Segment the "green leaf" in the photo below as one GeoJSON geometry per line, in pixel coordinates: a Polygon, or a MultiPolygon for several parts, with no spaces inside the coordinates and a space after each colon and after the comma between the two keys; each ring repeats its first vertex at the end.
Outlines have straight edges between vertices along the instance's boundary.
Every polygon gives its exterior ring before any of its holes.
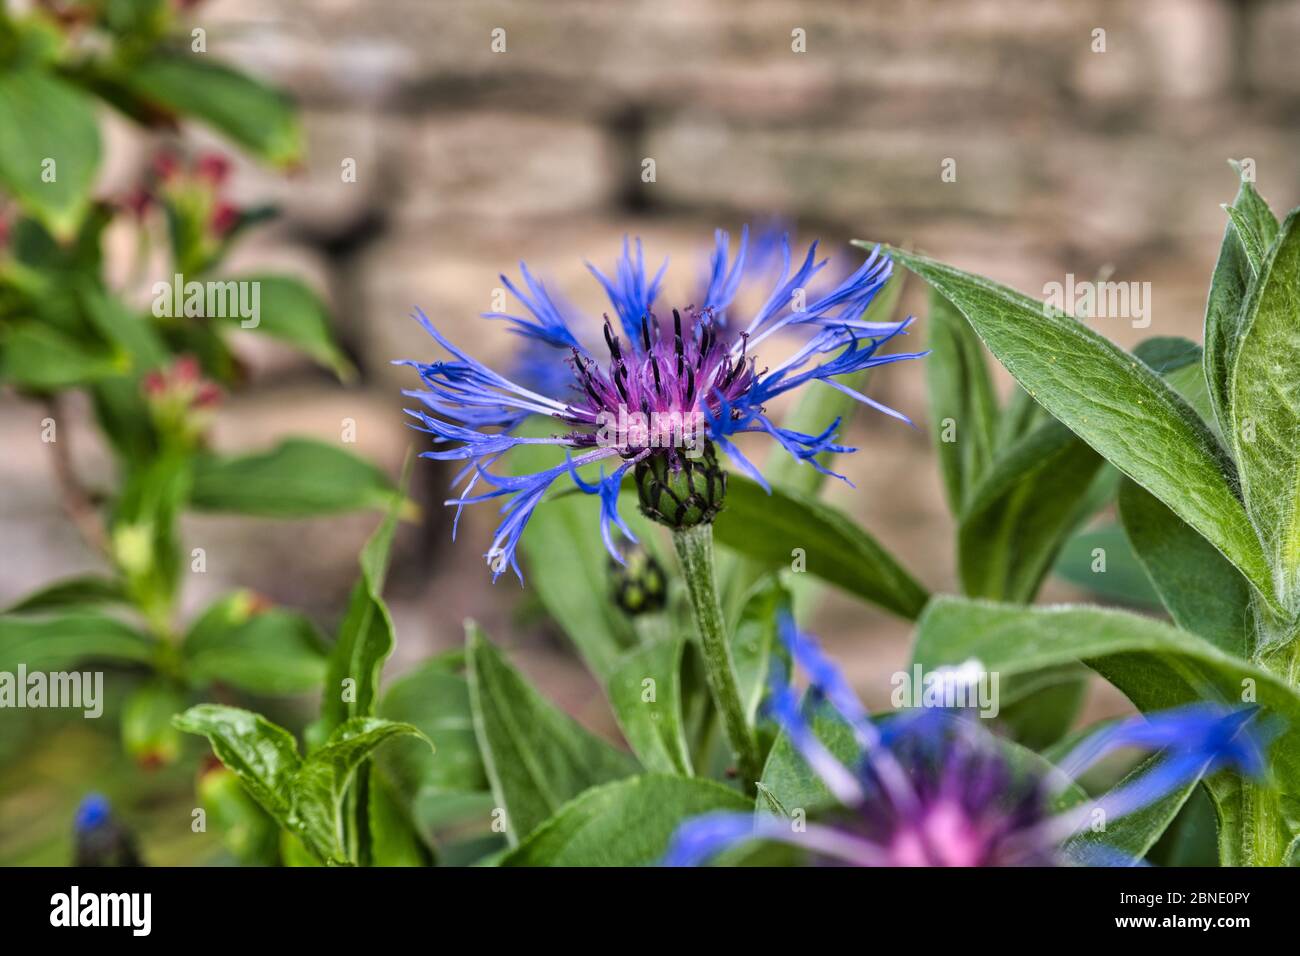
{"type": "Polygon", "coordinates": [[[281,607],[261,608],[257,596],[248,591],[243,590],[227,595],[208,607],[187,633],[181,648],[187,678],[202,685],[216,680],[255,694],[291,694],[319,688],[326,672],[327,649],[316,628],[305,616],[281,607]]]}
{"type": "Polygon", "coordinates": [[[1249,268],[1252,275],[1258,275],[1264,261],[1268,246],[1262,240],[1261,236],[1247,217],[1245,211],[1226,204],[1224,208],[1228,215],[1232,226],[1241,245],[1249,268]]]}
{"type": "Polygon", "coordinates": [[[301,763],[295,740],[288,731],[249,711],[217,704],[200,704],[175,717],[173,723],[180,731],[208,737],[215,754],[225,766],[237,775],[251,796],[284,827],[302,835],[293,815],[293,781],[301,763]]]}
{"type": "Polygon", "coordinates": [[[1243,178],[1232,207],[1239,215],[1230,215],[1211,282],[1204,323],[1204,374],[1215,416],[1222,429],[1229,431],[1231,399],[1229,381],[1241,330],[1242,307],[1262,261],[1251,263],[1246,246],[1247,241],[1258,249],[1267,250],[1278,230],[1277,220],[1251,184],[1243,178]],[[1243,229],[1248,239],[1243,240],[1243,229]]]}
{"type": "MultiPolygon", "coordinates": [[[[599,501],[584,495],[544,501],[530,519],[528,531],[521,539],[528,585],[533,589],[549,614],[572,640],[586,666],[603,682],[609,679],[620,655],[635,641],[628,619],[609,598],[608,557],[599,539],[599,501]]],[[[631,517],[625,507],[621,511],[626,520],[631,517]]]]}
{"type": "Polygon", "coordinates": [[[131,470],[113,512],[111,524],[111,548],[114,559],[126,577],[132,598],[157,630],[168,630],[180,575],[181,557],[178,522],[191,485],[193,460],[187,452],[175,451],[157,456],[131,470]]]}
{"type": "Polygon", "coordinates": [[[1172,336],[1155,336],[1144,340],[1134,347],[1133,354],[1168,382],[1186,401],[1223,444],[1215,416],[1208,384],[1204,375],[1202,350],[1200,346],[1184,338],[1172,336]]]}
{"type": "MultiPolygon", "coordinates": [[[[534,512],[520,543],[528,585],[575,646],[585,665],[603,683],[607,683],[620,656],[636,643],[630,620],[610,599],[609,558],[599,539],[599,503],[592,495],[572,494],[544,500],[534,512]]],[[[553,448],[538,445],[517,447],[511,454],[509,465],[517,476],[557,465],[562,459],[553,448]]],[[[620,512],[638,538],[654,554],[652,527],[630,503],[636,499],[628,494],[620,502],[620,512]]],[[[552,434],[554,422],[535,416],[521,425],[519,435],[537,437],[552,434]]]]}
{"type": "Polygon", "coordinates": [[[123,363],[107,350],[96,346],[88,346],[49,326],[35,322],[19,322],[0,332],[0,381],[36,390],[51,391],[95,382],[119,375],[124,371],[123,363]]]}
{"type": "Polygon", "coordinates": [[[766,569],[790,568],[796,549],[802,549],[807,561],[807,571],[857,596],[905,618],[916,618],[928,598],[927,592],[867,533],[841,512],[809,496],[774,488],[770,495],[753,482],[734,474],[729,476],[725,507],[714,523],[714,535],[720,543],[759,561],[766,569]]]}
{"type": "Polygon", "coordinates": [[[493,793],[506,814],[507,835],[513,847],[567,801],[593,785],[630,776],[638,771],[634,759],[591,734],[540,696],[471,622],[466,629],[467,664],[475,730],[493,793]]]}
{"type": "Polygon", "coordinates": [[[783,660],[787,655],[777,633],[780,614],[791,612],[791,594],[776,575],[768,575],[756,582],[745,597],[739,617],[729,636],[732,659],[746,719],[751,726],[755,724],[760,705],[768,689],[769,671],[774,655],[783,660]]]}
{"type": "MultiPolygon", "coordinates": [[[[326,307],[314,291],[298,279],[282,276],[257,275],[242,277],[236,281],[255,284],[258,289],[259,320],[255,331],[284,341],[296,347],[321,364],[331,369],[340,379],[349,380],[354,376],[355,370],[334,339],[326,307]]],[[[239,325],[242,321],[235,315],[231,324],[239,325]]]]}
{"type": "Polygon", "coordinates": [[[117,376],[98,381],[90,390],[97,423],[120,461],[129,467],[129,463],[148,459],[157,453],[158,439],[139,380],[129,376],[117,376]]]}
{"type": "MultiPolygon", "coordinates": [[[[344,844],[340,826],[346,792],[358,768],[385,742],[403,736],[424,737],[414,726],[371,717],[353,717],[334,729],[325,745],[310,753],[302,763],[293,780],[294,814],[301,826],[304,842],[328,863],[357,862],[355,851],[344,844]]],[[[367,836],[369,819],[367,798],[367,836]]]]}
{"type": "Polygon", "coordinates": [[[170,23],[171,17],[166,0],[105,0],[100,9],[101,22],[116,35],[128,40],[133,39],[153,44],[165,33],[170,23]]]}
{"type": "Polygon", "coordinates": [[[173,719],[179,730],[207,737],[220,761],[238,776],[251,796],[283,827],[324,863],[343,864],[349,862],[342,831],[342,803],[355,770],[384,742],[403,735],[421,736],[415,727],[374,718],[354,718],[337,727],[325,745],[303,760],[291,733],[253,712],[215,704],[200,704],[173,719]]]}
{"type": "Polygon", "coordinates": [[[142,100],[186,116],[194,116],[276,166],[288,166],[298,162],[302,147],[301,129],[292,103],[284,94],[205,56],[194,56],[158,51],[132,64],[113,79],[142,100]]]}
{"type": "MultiPolygon", "coordinates": [[[[819,811],[837,806],[837,802],[823,781],[808,765],[788,735],[783,731],[777,737],[768,755],[760,781],[761,788],[767,792],[767,807],[780,806],[786,815],[800,809],[810,816],[819,811]]],[[[834,757],[847,766],[854,766],[861,753],[852,729],[826,700],[805,695],[800,708],[814,735],[834,757]]]]}
{"type": "MultiPolygon", "coordinates": [[[[1109,602],[1140,608],[1159,608],[1161,600],[1149,581],[1146,571],[1133,550],[1123,528],[1114,522],[1074,534],[1067,542],[1054,567],[1055,574],[1062,579],[1109,602]],[[1104,557],[1104,570],[1096,570],[1098,557],[1104,557]]],[[[1205,541],[1205,546],[1222,562],[1222,557],[1205,541]]]]}
{"type": "Polygon", "coordinates": [[[0,142],[0,183],[27,209],[40,218],[54,233],[67,238],[84,215],[100,158],[100,140],[91,99],[56,76],[39,68],[25,67],[0,74],[0,128],[6,132],[0,142]]]}
{"type": "MultiPolygon", "coordinates": [[[[1063,848],[1067,856],[1078,857],[1085,865],[1088,861],[1088,852],[1094,848],[1105,847],[1117,851],[1136,864],[1142,860],[1168,828],[1199,784],[1199,777],[1194,777],[1170,793],[1146,807],[1107,822],[1104,830],[1096,831],[1088,828],[1067,841],[1063,848]]],[[[1125,787],[1149,772],[1165,758],[1157,755],[1144,760],[1126,775],[1111,790],[1118,790],[1125,787]]]]}
{"type": "Polygon", "coordinates": [[[272,866],[278,861],[279,828],[276,823],[247,792],[237,776],[224,766],[214,766],[203,771],[199,778],[197,789],[200,800],[209,820],[221,836],[223,845],[242,864],[248,866],[272,866]]]}
{"type": "Polygon", "coordinates": [[[1000,686],[1001,707],[998,716],[999,724],[1011,739],[1025,747],[1036,751],[1044,749],[1062,738],[1076,721],[1087,691],[1086,673],[1077,664],[1018,676],[1000,686]]]}
{"type": "Polygon", "coordinates": [[[0,615],[0,670],[14,672],[20,663],[32,670],[58,670],[89,660],[147,663],[153,659],[157,647],[153,641],[137,630],[106,614],[88,610],[77,610],[49,616],[0,615]]]}
{"type": "Polygon", "coordinates": [[[981,343],[961,314],[932,287],[929,298],[929,355],[925,361],[930,403],[930,424],[951,512],[961,516],[969,496],[991,464],[998,413],[998,408],[981,343]]]}
{"type": "MultiPolygon", "coordinates": [[[[762,797],[760,809],[764,812],[778,812],[785,816],[801,810],[809,817],[839,805],[820,777],[808,765],[787,734],[782,732],[777,738],[770,752],[760,785],[762,797]]],[[[849,768],[856,766],[861,754],[853,729],[826,699],[806,694],[800,708],[814,736],[832,756],[849,768]]],[[[1040,774],[1051,769],[1046,761],[1034,752],[998,736],[996,742],[1013,767],[1040,774]]],[[[1084,795],[1076,786],[1069,786],[1057,799],[1056,806],[1061,809],[1078,801],[1084,795]]]]}
{"type": "Polygon", "coordinates": [[[998,420],[995,438],[995,444],[998,449],[1006,448],[1034,428],[1050,420],[1050,415],[1018,384],[1014,384],[1011,396],[998,420]]]}
{"type": "MultiPolygon", "coordinates": [[[[1300,829],[1300,696],[1278,676],[1244,660],[1231,656],[1197,635],[1127,612],[1083,607],[1027,608],[951,598],[936,598],[918,623],[914,659],[928,669],[977,659],[986,670],[1000,673],[1004,681],[1013,675],[1081,660],[1119,688],[1141,711],[1150,712],[1208,699],[1237,704],[1249,689],[1260,706],[1283,720],[1285,728],[1272,747],[1272,772],[1277,783],[1281,811],[1292,830],[1300,829]]],[[[1211,778],[1211,790],[1221,778],[1236,780],[1228,774],[1211,778]]]]}
{"type": "Polygon", "coordinates": [[[681,704],[681,671],[684,636],[657,641],[628,652],[615,666],[607,687],[607,694],[621,729],[642,764],[651,771],[690,776],[692,771],[683,723],[681,704]]]}
{"type": "Polygon", "coordinates": [[[402,801],[416,809],[416,817],[425,818],[447,803],[445,796],[466,793],[486,793],[490,788],[474,734],[473,716],[469,704],[469,685],[462,676],[450,671],[441,659],[433,659],[402,675],[387,687],[378,705],[379,717],[411,724],[432,741],[438,756],[429,753],[429,748],[410,740],[396,740],[376,758],[377,765],[402,801]]]}
{"type": "MultiPolygon", "coordinates": [[[[419,867],[433,865],[433,854],[418,833],[410,815],[409,805],[398,796],[377,767],[372,765],[368,790],[368,801],[370,848],[370,866],[385,866],[419,867]]],[[[414,740],[405,742],[420,746],[414,740]]]]}
{"type": "Polygon", "coordinates": [[[8,608],[6,614],[43,612],[78,607],[84,607],[105,604],[124,604],[128,599],[121,580],[90,574],[60,580],[33,592],[8,608]]]}
{"type": "Polygon", "coordinates": [[[1133,353],[1155,372],[1167,378],[1173,373],[1184,368],[1195,368],[1203,357],[1201,347],[1188,339],[1176,336],[1151,336],[1134,346],[1133,353]]]}
{"type": "Polygon", "coordinates": [[[82,288],[81,297],[85,312],[101,335],[108,341],[114,343],[128,359],[131,370],[135,373],[145,372],[166,364],[170,361],[170,355],[163,340],[147,319],[101,289],[88,284],[82,288]]]}
{"type": "Polygon", "coordinates": [[[1245,656],[1247,652],[1246,638],[1251,618],[1249,585],[1236,569],[1208,542],[1154,497],[1131,481],[1124,480],[1119,495],[1119,507],[1124,529],[1137,557],[1165,608],[1179,627],[1199,635],[1230,655],[1245,656]]]}
{"type": "Polygon", "coordinates": [[[353,588],[337,639],[329,655],[320,718],[309,730],[308,737],[313,743],[321,741],[348,718],[373,716],[383,664],[392,652],[395,640],[393,624],[382,595],[392,543],[400,507],[395,502],[363,548],[359,561],[362,575],[353,588]]]}
{"type": "Polygon", "coordinates": [[[983,479],[969,491],[969,503],[958,524],[958,561],[963,590],[967,595],[1026,602],[1033,599],[1068,536],[1092,510],[1089,494],[1103,460],[1062,424],[1051,420],[1020,438],[1001,453],[983,479]]]}
{"type": "MultiPolygon", "coordinates": [[[[811,434],[820,434],[837,418],[841,419],[840,434],[845,435],[860,403],[841,391],[821,384],[801,390],[796,403],[781,422],[783,427],[811,434]]],[[[716,556],[715,570],[724,614],[729,620],[734,618],[747,591],[767,571],[761,563],[734,552],[722,552],[716,556]]],[[[794,458],[785,449],[773,445],[761,470],[772,486],[812,496],[820,490],[827,476],[807,463],[794,458]]],[[[907,272],[894,269],[883,288],[877,293],[861,319],[870,322],[896,322],[896,314],[907,272]]],[[[869,369],[841,378],[841,383],[856,391],[863,392],[871,375],[869,369]]],[[[826,451],[815,458],[824,467],[829,468],[836,456],[826,451]]],[[[804,579],[796,583],[810,593],[815,589],[811,581],[804,579]]]]}
{"type": "MultiPolygon", "coordinates": [[[[1056,565],[1058,575],[1078,586],[1112,601],[1137,607],[1158,607],[1161,602],[1122,528],[1114,523],[1074,535],[1067,543],[1056,565]],[[1095,553],[1100,548],[1104,568],[1096,569],[1095,553]]],[[[1144,340],[1134,348],[1133,354],[1168,381],[1197,411],[1208,423],[1213,420],[1201,365],[1201,347],[1180,337],[1158,336],[1144,340]]],[[[1187,529],[1187,534],[1195,536],[1203,549],[1211,554],[1217,563],[1230,567],[1218,552],[1204,539],[1187,529]]],[[[1108,502],[1113,494],[1118,494],[1119,475],[1107,467],[1098,480],[1108,480],[1114,476],[1114,491],[1108,490],[1103,499],[1108,502]]],[[[1233,574],[1243,586],[1244,582],[1234,570],[1233,574]]]]}
{"type": "Polygon", "coordinates": [[[1141,361],[1074,319],[1052,313],[1030,298],[991,281],[898,249],[890,254],[932,284],[961,310],[992,353],[1037,401],[1120,470],[1163,501],[1229,558],[1273,606],[1277,606],[1269,567],[1246,512],[1233,490],[1232,467],[1209,428],[1174,390],[1141,361]]]}
{"type": "Polygon", "coordinates": [[[1297,322],[1297,303],[1300,296],[1300,231],[1294,211],[1282,225],[1243,307],[1240,333],[1229,382],[1231,401],[1231,441],[1238,464],[1246,506],[1271,563],[1277,592],[1286,610],[1296,611],[1300,584],[1300,380],[1295,373],[1300,364],[1300,326],[1297,322]]]}
{"type": "Polygon", "coordinates": [[[734,791],[707,780],[649,774],[589,789],[557,812],[500,862],[500,866],[629,866],[652,865],[662,858],[676,829],[683,823],[700,814],[718,811],[746,812],[752,809],[753,803],[734,791]]]}
{"type": "Polygon", "coordinates": [[[191,504],[197,510],[241,513],[269,517],[295,518],[367,508],[388,508],[398,495],[391,481],[381,469],[336,445],[300,438],[289,438],[270,451],[241,456],[202,455],[196,459],[191,504]]]}
{"type": "Polygon", "coordinates": [[[1215,807],[1207,788],[1201,787],[1193,790],[1173,822],[1147,856],[1147,860],[1156,866],[1185,867],[1190,866],[1211,867],[1219,865],[1217,838],[1218,823],[1215,807]]]}

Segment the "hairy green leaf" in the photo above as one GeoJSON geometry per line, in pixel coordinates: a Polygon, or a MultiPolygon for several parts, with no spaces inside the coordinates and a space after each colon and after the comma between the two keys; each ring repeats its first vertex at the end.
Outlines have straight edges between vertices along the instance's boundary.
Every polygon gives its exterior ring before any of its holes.
{"type": "Polygon", "coordinates": [[[500,861],[501,866],[626,866],[653,865],[662,858],[677,827],[693,817],[713,811],[752,811],[753,803],[736,792],[711,781],[649,774],[588,789],[563,807],[500,861]]]}
{"type": "Polygon", "coordinates": [[[729,476],[725,509],[714,522],[714,534],[720,543],[758,561],[767,569],[789,568],[802,551],[807,571],[859,597],[911,620],[919,614],[928,597],[926,590],[883,549],[875,539],[844,514],[810,496],[774,488],[770,495],[755,483],[734,474],[729,476]]]}
{"type": "Polygon", "coordinates": [[[998,405],[984,357],[983,346],[961,314],[935,289],[931,288],[928,329],[930,354],[925,361],[930,400],[930,425],[951,512],[960,516],[969,497],[991,464],[998,413],[998,405]]]}
{"type": "Polygon", "coordinates": [[[642,764],[650,771],[690,776],[692,769],[683,724],[681,704],[681,671],[684,636],[657,641],[627,652],[614,667],[607,689],[610,702],[623,733],[642,764]]]}
{"type": "Polygon", "coordinates": [[[1244,656],[1248,653],[1247,638],[1251,618],[1249,586],[1241,575],[1217,550],[1153,496],[1131,481],[1125,480],[1121,486],[1119,506],[1125,532],[1162,603],[1179,627],[1199,635],[1229,654],[1244,656]]]}
{"type": "Polygon", "coordinates": [[[630,776],[638,771],[635,760],[585,730],[572,719],[544,699],[471,622],[466,629],[467,662],[476,736],[493,792],[506,814],[506,833],[513,847],[569,800],[593,785],[630,776]]]}
{"type": "Polygon", "coordinates": [[[1252,264],[1245,245],[1247,241],[1259,250],[1267,250],[1277,232],[1277,220],[1249,182],[1242,178],[1232,208],[1240,214],[1231,216],[1225,230],[1208,297],[1204,325],[1204,375],[1216,418],[1222,430],[1231,431],[1230,409],[1231,398],[1229,381],[1241,330],[1242,307],[1262,262],[1262,255],[1252,264]],[[1243,240],[1242,229],[1249,237],[1243,240]]]}
{"type": "MultiPolygon", "coordinates": [[[[1239,705],[1243,700],[1255,703],[1282,720],[1285,729],[1272,746],[1272,770],[1278,789],[1260,797],[1274,801],[1275,809],[1251,810],[1263,820],[1276,820],[1278,813],[1292,831],[1300,831],[1300,698],[1292,687],[1273,673],[1226,653],[1195,634],[1126,612],[1084,607],[1027,608],[941,597],[933,601],[918,624],[914,660],[931,669],[977,659],[987,671],[1000,673],[1003,678],[1080,659],[1116,686],[1145,713],[1198,701],[1209,700],[1239,705]]],[[[1217,775],[1208,782],[1223,813],[1220,782],[1232,775],[1217,775]]]]}
{"type": "Polygon", "coordinates": [[[1300,374],[1300,321],[1300,227],[1294,212],[1285,221],[1263,262],[1243,308],[1240,333],[1229,380],[1231,403],[1231,441],[1238,464],[1247,509],[1272,565],[1276,590],[1285,608],[1294,614],[1300,601],[1296,594],[1300,588],[1300,374]]]}
{"type": "Polygon", "coordinates": [[[1278,607],[1269,566],[1246,511],[1234,492],[1232,466],[1209,427],[1177,393],[1144,363],[1072,318],[1053,313],[1026,296],[992,282],[917,255],[895,250],[890,254],[936,287],[963,313],[990,350],[1031,396],[1120,470],[1155,495],[1201,533],[1234,563],[1267,601],[1278,607]]]}
{"type": "MultiPolygon", "coordinates": [[[[1116,603],[1137,608],[1159,608],[1162,600],[1152,586],[1143,565],[1135,553],[1122,527],[1114,522],[1076,533],[1067,541],[1054,567],[1055,574],[1071,584],[1101,598],[1107,603],[1116,603]]],[[[1205,546],[1213,551],[1212,546],[1205,542],[1205,546]]],[[[1214,551],[1221,562],[1223,557],[1214,551]]]]}
{"type": "Polygon", "coordinates": [[[426,747],[413,742],[395,741],[377,760],[379,767],[405,800],[413,804],[434,800],[448,794],[486,793],[490,786],[483,767],[474,733],[468,684],[464,677],[450,671],[442,661],[436,659],[425,663],[394,681],[387,687],[378,705],[378,714],[384,718],[414,725],[435,744],[437,755],[435,759],[426,747]]]}
{"type": "Polygon", "coordinates": [[[960,519],[958,529],[958,563],[964,592],[970,596],[1027,602],[1033,599],[1068,536],[1091,511],[1089,494],[1103,459],[1062,424],[1050,420],[1017,440],[1000,454],[983,478],[969,493],[969,502],[960,519]]]}

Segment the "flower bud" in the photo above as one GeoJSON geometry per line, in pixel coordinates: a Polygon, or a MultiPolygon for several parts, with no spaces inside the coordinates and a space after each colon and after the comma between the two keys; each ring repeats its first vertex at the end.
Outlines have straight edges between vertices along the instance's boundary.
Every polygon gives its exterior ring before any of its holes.
{"type": "Polygon", "coordinates": [[[177,690],[161,682],[153,682],[135,689],[126,699],[121,718],[121,730],[124,749],[142,768],[152,770],[171,765],[179,758],[181,747],[181,734],[171,723],[173,716],[184,707],[184,698],[177,690]]]}
{"type": "Polygon", "coordinates": [[[677,531],[710,522],[722,510],[726,487],[726,473],[720,468],[712,442],[705,441],[702,457],[690,458],[673,449],[666,454],[653,454],[636,465],[635,478],[642,512],[648,517],[677,531]]]}
{"type": "Polygon", "coordinates": [[[614,603],[626,614],[631,617],[660,612],[666,607],[667,593],[667,578],[661,565],[649,552],[640,547],[631,547],[626,554],[624,565],[610,559],[610,576],[614,603]]]}
{"type": "Polygon", "coordinates": [[[205,378],[198,362],[193,356],[183,354],[166,367],[152,371],[144,377],[142,385],[148,407],[155,424],[161,432],[190,444],[198,443],[209,425],[212,411],[222,398],[222,391],[215,383],[205,378]]]}

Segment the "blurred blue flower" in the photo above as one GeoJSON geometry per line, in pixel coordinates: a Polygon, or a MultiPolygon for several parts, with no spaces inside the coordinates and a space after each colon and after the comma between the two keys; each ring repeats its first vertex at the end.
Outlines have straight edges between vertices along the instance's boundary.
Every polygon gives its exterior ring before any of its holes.
{"type": "Polygon", "coordinates": [[[107,823],[111,816],[111,807],[107,798],[101,794],[92,793],[84,797],[77,809],[74,816],[74,831],[79,834],[88,832],[107,823]]]}
{"type": "Polygon", "coordinates": [[[84,797],[74,814],[73,829],[75,848],[74,864],[83,867],[125,867],[142,865],[134,840],[129,830],[114,819],[110,802],[102,794],[92,793],[84,797]]]}
{"type": "Polygon", "coordinates": [[[1086,738],[1048,774],[1011,764],[1006,747],[965,713],[936,709],[908,712],[873,723],[841,674],[811,637],[797,631],[787,614],[781,622],[782,638],[796,664],[808,674],[811,694],[827,702],[852,730],[861,756],[850,766],[840,762],[816,737],[793,689],[784,683],[773,688],[768,711],[842,806],[823,822],[793,826],[790,820],[770,815],[715,813],[696,818],[680,826],[663,861],[670,866],[701,865],[728,848],[753,839],[796,845],[821,860],[860,866],[975,866],[1048,865],[1070,862],[1109,865],[1138,862],[1095,843],[1073,844],[1068,857],[1062,847],[1096,820],[1110,822],[1146,807],[1200,777],[1228,768],[1253,777],[1265,771],[1265,751],[1276,727],[1260,720],[1258,708],[1201,703],[1120,721],[1086,738]],[[1099,797],[1055,812],[1052,804],[1077,775],[1111,752],[1128,746],[1158,751],[1160,756],[1146,772],[1099,797]]]}
{"type": "Polygon", "coordinates": [[[534,508],[555,481],[569,476],[581,491],[601,497],[601,535],[614,558],[621,560],[611,528],[635,540],[616,510],[619,485],[627,472],[660,458],[659,491],[715,444],[742,471],[766,487],[763,477],[732,441],[742,433],[766,433],[793,456],[828,474],[815,455],[855,450],[835,443],[838,419],[816,435],[779,427],[766,416],[769,401],[811,382],[820,382],[904,422],[905,416],[848,387],[840,379],[870,367],[919,357],[922,353],[881,354],[882,345],[905,331],[910,321],[874,323],[863,315],[891,274],[891,262],[876,250],[840,281],[812,289],[827,260],[818,260],[815,241],[801,260],[793,259],[788,234],[764,233],[751,245],[746,227],[732,258],[730,236],[719,229],[697,305],[656,310],[667,262],[649,274],[640,241],[625,244],[611,275],[588,265],[612,304],[597,340],[584,334],[569,309],[521,262],[521,283],[501,276],[506,289],[521,305],[519,312],[490,312],[485,317],[506,321],[532,344],[509,377],[494,371],[452,343],[418,309],[414,316],[453,358],[430,363],[399,361],[417,369],[425,388],[404,392],[423,407],[406,410],[436,446],[422,457],[466,462],[456,481],[464,485],[454,507],[501,498],[503,517],[486,557],[495,577],[509,567],[519,574],[516,546],[534,508]],[[512,478],[489,470],[505,453],[523,444],[565,448],[566,461],[537,473],[512,478]],[[798,333],[803,343],[786,359],[761,369],[754,353],[777,333],[798,333]],[[548,416],[560,424],[550,437],[525,437],[513,432],[530,415],[548,416]],[[763,304],[747,316],[737,315],[733,302],[749,284],[763,292],[763,304]],[[578,478],[579,466],[613,459],[615,468],[592,483],[578,478]]]}

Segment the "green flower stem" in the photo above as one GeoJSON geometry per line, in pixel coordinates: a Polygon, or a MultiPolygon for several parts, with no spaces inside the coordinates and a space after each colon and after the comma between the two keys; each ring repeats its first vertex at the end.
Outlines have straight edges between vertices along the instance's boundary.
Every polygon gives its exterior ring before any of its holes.
{"type": "MultiPolygon", "coordinates": [[[[1239,822],[1228,838],[1236,837],[1240,856],[1231,865],[1272,866],[1295,865],[1287,860],[1293,856],[1287,843],[1294,837],[1286,825],[1276,790],[1270,782],[1240,779],[1239,822]]],[[[1248,655],[1252,662],[1277,674],[1292,687],[1300,687],[1300,633],[1294,619],[1277,617],[1257,595],[1254,599],[1254,617],[1258,630],[1248,655]]],[[[1227,865],[1228,851],[1221,846],[1221,864],[1227,865]]]]}
{"type": "Polygon", "coordinates": [[[1287,855],[1286,833],[1276,791],[1267,784],[1250,780],[1241,780],[1241,823],[1242,857],[1233,865],[1252,866],[1278,866],[1287,865],[1284,859],[1287,855]]]}
{"type": "Polygon", "coordinates": [[[706,523],[673,532],[673,540],[684,574],[700,639],[706,679],[747,792],[756,792],[755,785],[761,774],[757,744],[745,718],[715,583],[712,526],[706,523]]]}

